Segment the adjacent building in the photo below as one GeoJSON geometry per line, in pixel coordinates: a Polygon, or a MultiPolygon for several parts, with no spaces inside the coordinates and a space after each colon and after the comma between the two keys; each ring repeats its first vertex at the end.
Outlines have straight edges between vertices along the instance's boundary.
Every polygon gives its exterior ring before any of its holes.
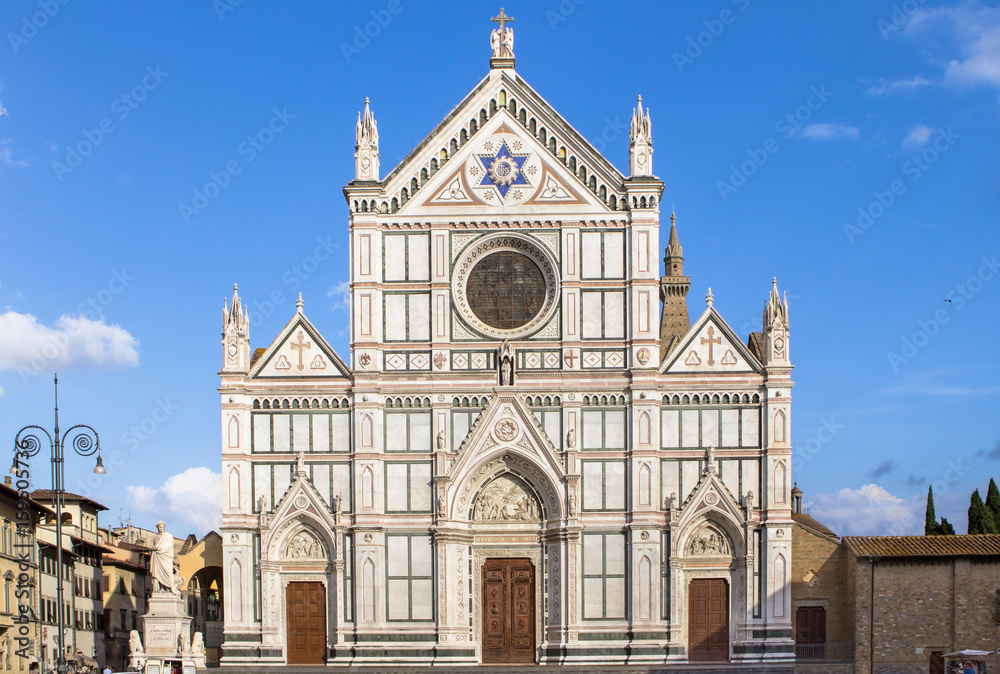
{"type": "Polygon", "coordinates": [[[131,630],[137,630],[142,633],[141,616],[147,612],[147,600],[152,591],[149,573],[149,549],[111,531],[101,530],[106,549],[103,555],[103,578],[105,663],[116,671],[125,671],[129,663],[129,635],[131,630]]]}
{"type": "MultiPolygon", "coordinates": [[[[41,630],[42,664],[52,666],[58,657],[58,611],[57,594],[58,584],[62,582],[64,603],[64,642],[67,660],[88,664],[93,661],[102,665],[105,656],[103,587],[102,582],[102,557],[107,548],[99,541],[98,514],[108,508],[93,500],[73,493],[64,493],[62,509],[62,540],[57,540],[55,512],[39,525],[36,532],[39,548],[40,584],[40,616],[44,622],[41,630]],[[62,550],[62,568],[58,562],[60,546],[62,550]]],[[[53,491],[40,489],[32,492],[32,498],[52,509],[55,505],[53,491]]]]}
{"type": "Polygon", "coordinates": [[[24,498],[27,507],[17,507],[22,498],[8,475],[0,485],[0,568],[0,582],[3,586],[3,602],[0,606],[0,671],[29,672],[33,665],[37,668],[41,655],[40,645],[39,600],[38,546],[34,536],[38,520],[54,515],[50,509],[31,498],[24,498]]]}
{"type": "Polygon", "coordinates": [[[221,664],[540,663],[766,662],[777,672],[794,658],[792,597],[791,396],[788,307],[775,284],[762,283],[763,316],[760,331],[738,336],[720,313],[709,288],[691,321],[679,226],[671,214],[666,247],[661,247],[661,205],[670,188],[654,175],[651,116],[639,100],[631,119],[627,172],[622,173],[516,72],[510,27],[494,30],[489,72],[397,167],[381,172],[378,124],[367,100],[356,124],[355,179],[346,186],[346,227],[314,234],[350,244],[350,352],[342,358],[322,335],[343,328],[311,322],[300,299],[287,324],[265,347],[251,351],[248,314],[236,290],[223,312],[221,399],[225,637],[221,664]]]}
{"type": "Polygon", "coordinates": [[[847,556],[847,593],[851,600],[850,621],[855,645],[854,674],[903,673],[944,674],[944,655],[967,649],[991,652],[988,661],[995,670],[1000,663],[1000,581],[1000,535],[844,537],[847,556]]]}

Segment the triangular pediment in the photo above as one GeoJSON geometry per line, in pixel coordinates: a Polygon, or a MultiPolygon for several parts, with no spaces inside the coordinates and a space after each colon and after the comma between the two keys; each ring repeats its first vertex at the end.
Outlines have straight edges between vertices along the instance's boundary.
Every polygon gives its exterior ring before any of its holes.
{"type": "Polygon", "coordinates": [[[680,531],[695,523],[704,520],[725,521],[729,523],[729,531],[740,531],[744,525],[745,517],[739,502],[728,489],[715,469],[707,466],[703,471],[698,484],[680,507],[680,512],[676,527],[680,531]]]}
{"type": "Polygon", "coordinates": [[[264,549],[269,550],[272,557],[280,552],[277,548],[277,544],[283,533],[291,523],[307,523],[312,525],[312,530],[318,532],[337,530],[336,515],[326,503],[305,472],[297,470],[292,482],[275,505],[272,513],[263,515],[264,520],[261,528],[264,541],[264,549]]]}
{"type": "Polygon", "coordinates": [[[690,373],[762,373],[762,366],[713,307],[708,307],[678,344],[669,353],[660,370],[661,373],[677,374],[690,373]]]}
{"type": "Polygon", "coordinates": [[[538,94],[513,71],[493,71],[383,181],[385,199],[397,198],[399,215],[415,215],[429,210],[453,214],[467,212],[508,214],[515,213],[552,212],[553,208],[571,213],[607,213],[622,200],[624,176],[538,94]],[[498,150],[505,145],[508,155],[497,157],[498,150]],[[490,173],[491,164],[500,170],[490,173]]]}
{"type": "Polygon", "coordinates": [[[517,396],[511,393],[499,393],[486,405],[458,450],[458,457],[447,474],[453,480],[469,467],[477,463],[486,455],[492,455],[505,448],[510,448],[545,468],[561,480],[565,474],[558,460],[558,452],[534,415],[517,396]]]}
{"type": "Polygon", "coordinates": [[[256,360],[249,373],[252,378],[313,378],[346,377],[350,375],[349,368],[301,311],[297,312],[261,357],[256,360]]]}

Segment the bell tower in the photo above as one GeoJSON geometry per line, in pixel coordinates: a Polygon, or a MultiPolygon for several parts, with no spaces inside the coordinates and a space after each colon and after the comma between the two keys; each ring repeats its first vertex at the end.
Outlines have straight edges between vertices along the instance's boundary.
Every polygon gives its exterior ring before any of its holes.
{"type": "Polygon", "coordinates": [[[676,224],[676,213],[671,213],[671,227],[664,262],[665,275],[660,279],[660,298],[662,303],[660,331],[660,358],[661,362],[676,342],[682,338],[690,328],[690,321],[686,300],[686,296],[690,288],[690,277],[684,275],[683,264],[683,251],[678,238],[676,224]]]}

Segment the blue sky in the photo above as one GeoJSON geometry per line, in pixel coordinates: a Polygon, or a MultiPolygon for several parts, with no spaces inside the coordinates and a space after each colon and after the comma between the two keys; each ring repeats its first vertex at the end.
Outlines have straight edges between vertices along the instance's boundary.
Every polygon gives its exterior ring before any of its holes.
{"type": "MultiPolygon", "coordinates": [[[[294,311],[295,293],[302,291],[310,318],[346,357],[347,210],[340,188],[353,177],[354,123],[367,95],[379,122],[383,176],[488,72],[490,21],[499,5],[468,2],[271,3],[224,0],[166,4],[9,0],[0,9],[0,438],[12,438],[24,423],[51,424],[52,371],[60,372],[62,426],[86,422],[99,429],[105,453],[119,452],[106,478],[88,483],[92,461],[70,457],[67,485],[108,505],[107,524],[127,516],[148,527],[161,515],[177,536],[213,526],[210,503],[220,497],[218,381],[222,300],[237,282],[253,313],[252,345],[265,347],[294,311]],[[199,205],[194,194],[229,164],[238,169],[218,195],[199,205]],[[334,253],[313,267],[317,247],[334,253]]],[[[927,484],[934,483],[938,510],[964,531],[969,492],[1000,472],[998,305],[1000,93],[1000,8],[984,4],[919,2],[793,2],[607,3],[596,0],[506,1],[514,23],[518,72],[619,168],[627,168],[628,119],[638,93],[651,110],[656,173],[666,184],[663,205],[674,203],[692,285],[688,306],[696,317],[710,285],[716,306],[742,336],[757,329],[772,275],[790,293],[796,478],[813,513],[842,534],[920,531],[927,484]]],[[[48,486],[48,466],[36,463],[39,486],[48,486]]]]}

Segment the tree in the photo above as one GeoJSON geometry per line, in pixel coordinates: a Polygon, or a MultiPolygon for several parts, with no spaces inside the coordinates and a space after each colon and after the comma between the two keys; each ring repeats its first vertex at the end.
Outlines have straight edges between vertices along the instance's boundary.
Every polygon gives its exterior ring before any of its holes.
{"type": "Polygon", "coordinates": [[[941,535],[955,535],[955,531],[953,526],[948,522],[946,518],[942,517],[941,522],[938,526],[940,527],[941,535]]]}
{"type": "Polygon", "coordinates": [[[968,514],[968,534],[990,534],[997,533],[997,528],[991,510],[985,506],[977,488],[971,496],[968,514]]]}
{"type": "Polygon", "coordinates": [[[925,536],[940,535],[942,532],[941,527],[937,522],[935,511],[932,488],[930,485],[928,489],[925,517],[925,536]]]}
{"type": "Polygon", "coordinates": [[[1000,490],[992,477],[989,483],[987,494],[985,501],[985,506],[990,510],[993,517],[995,527],[998,530],[993,533],[1000,533],[1000,490]]]}

